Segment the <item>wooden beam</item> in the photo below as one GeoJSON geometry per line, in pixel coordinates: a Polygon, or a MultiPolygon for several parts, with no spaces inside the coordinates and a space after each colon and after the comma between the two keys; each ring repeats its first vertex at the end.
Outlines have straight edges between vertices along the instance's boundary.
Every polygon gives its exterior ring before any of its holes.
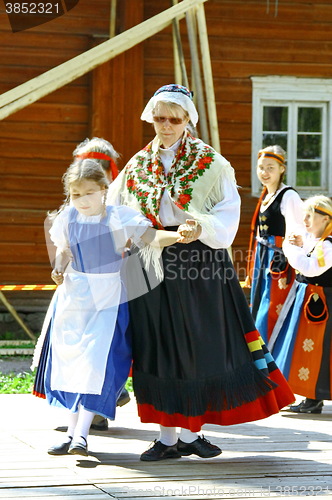
{"type": "Polygon", "coordinates": [[[207,96],[207,105],[209,120],[211,139],[211,145],[216,151],[220,152],[220,144],[218,122],[216,107],[211,60],[208,39],[207,28],[204,7],[205,6],[201,5],[197,8],[196,13],[201,51],[203,72],[204,76],[206,96],[207,96]]]}
{"type": "Polygon", "coordinates": [[[200,129],[200,135],[203,141],[209,144],[209,132],[207,122],[206,112],[204,98],[204,91],[202,83],[201,72],[198,49],[197,44],[197,36],[196,32],[195,23],[194,11],[190,9],[186,14],[187,25],[190,48],[194,86],[196,94],[197,108],[198,108],[200,129]]]}
{"type": "Polygon", "coordinates": [[[36,337],[29,328],[23,321],[20,317],[15,309],[8,301],[2,291],[0,291],[0,299],[4,305],[18,323],[31,339],[35,341],[36,337]]]}
{"type": "MultiPolygon", "coordinates": [[[[179,24],[179,19],[173,19],[172,24],[173,47],[174,61],[174,67],[175,83],[184,85],[189,88],[189,83],[186,69],[185,62],[182,45],[179,24]]],[[[171,4],[174,5],[178,4],[178,0],[171,0],[171,4]]]]}
{"type": "MultiPolygon", "coordinates": [[[[143,55],[144,49],[143,44],[138,44],[111,60],[95,68],[91,73],[91,104],[89,137],[97,136],[109,140],[121,155],[117,162],[120,170],[125,164],[142,146],[143,123],[138,114],[134,116],[132,110],[141,110],[144,106],[144,79],[143,75],[144,65],[143,55]],[[134,74],[136,79],[129,90],[128,85],[119,85],[119,82],[128,82],[132,80],[134,74]]],[[[118,21],[124,31],[137,25],[144,20],[144,0],[122,0],[118,5],[118,21]]]]}
{"type": "Polygon", "coordinates": [[[176,18],[183,18],[186,12],[190,9],[205,2],[207,0],[184,0],[176,5],[132,28],[74,58],[19,86],[3,94],[0,98],[0,119],[3,119],[65,85],[80,77],[93,69],[145,40],[167,27],[176,18]]]}

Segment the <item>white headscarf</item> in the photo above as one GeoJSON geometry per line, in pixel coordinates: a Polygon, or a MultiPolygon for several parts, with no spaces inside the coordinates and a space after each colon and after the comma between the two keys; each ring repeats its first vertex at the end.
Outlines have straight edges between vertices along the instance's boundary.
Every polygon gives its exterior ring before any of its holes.
{"type": "Polygon", "coordinates": [[[180,85],[174,84],[169,84],[171,85],[166,85],[157,90],[154,95],[149,101],[146,106],[141,116],[141,120],[153,123],[153,111],[157,103],[161,101],[166,102],[170,102],[178,105],[182,107],[188,113],[190,120],[195,128],[198,121],[198,114],[195,106],[192,99],[192,93],[185,87],[180,85]]]}

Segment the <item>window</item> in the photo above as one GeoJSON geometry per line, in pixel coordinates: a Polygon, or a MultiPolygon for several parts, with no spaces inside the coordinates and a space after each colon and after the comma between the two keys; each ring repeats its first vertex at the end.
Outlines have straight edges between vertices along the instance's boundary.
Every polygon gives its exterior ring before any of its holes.
{"type": "Polygon", "coordinates": [[[332,191],[332,89],[332,80],[283,77],[269,76],[271,77],[252,77],[253,87],[253,116],[252,139],[252,195],[258,196],[261,189],[256,173],[257,154],[260,149],[269,145],[278,144],[287,151],[287,168],[286,182],[297,189],[299,193],[303,198],[320,193],[331,195],[332,191]]]}

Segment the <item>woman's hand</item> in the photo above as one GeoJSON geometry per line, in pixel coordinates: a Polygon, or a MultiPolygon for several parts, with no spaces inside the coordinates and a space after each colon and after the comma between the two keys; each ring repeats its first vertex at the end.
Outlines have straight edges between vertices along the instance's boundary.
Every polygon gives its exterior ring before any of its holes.
{"type": "Polygon", "coordinates": [[[194,241],[198,239],[201,234],[202,230],[202,228],[200,224],[196,221],[191,219],[187,219],[185,224],[181,224],[178,228],[178,233],[180,234],[181,238],[179,238],[178,242],[183,243],[189,243],[194,241]]]}
{"type": "Polygon", "coordinates": [[[64,277],[63,272],[59,271],[56,269],[54,269],[51,274],[51,277],[54,282],[58,285],[60,285],[63,283],[64,279],[64,277]]]}

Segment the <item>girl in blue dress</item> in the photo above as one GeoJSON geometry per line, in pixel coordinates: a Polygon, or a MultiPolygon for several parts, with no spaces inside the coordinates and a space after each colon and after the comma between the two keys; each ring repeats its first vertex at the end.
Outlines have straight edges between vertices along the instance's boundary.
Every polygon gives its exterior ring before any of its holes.
{"type": "Polygon", "coordinates": [[[68,409],[68,428],[66,438],[63,442],[51,447],[47,452],[54,455],[69,454],[87,455],[87,437],[95,413],[114,420],[117,399],[126,381],[131,363],[131,345],[128,327],[129,322],[126,295],[121,276],[122,254],[129,237],[138,246],[150,246],[162,247],[172,244],[180,239],[179,232],[157,231],[151,227],[151,222],[134,210],[123,206],[105,206],[108,181],[101,166],[91,159],[75,160],[65,174],[63,179],[67,201],[56,215],[50,231],[50,237],[56,248],[55,262],[51,277],[59,287],[48,313],[50,333],[48,343],[44,344],[39,371],[42,376],[43,390],[50,405],[68,409]]]}
{"type": "Polygon", "coordinates": [[[282,243],[285,236],[293,231],[299,234],[304,232],[302,213],[302,207],[303,203],[298,194],[293,188],[284,184],[283,180],[286,169],[285,151],[278,145],[272,145],[259,151],[257,163],[257,176],[263,186],[263,190],[252,219],[250,244],[246,286],[251,288],[251,310],[257,328],[266,344],[269,342],[270,336],[295,277],[295,273],[288,264],[282,250],[282,243]]]}

